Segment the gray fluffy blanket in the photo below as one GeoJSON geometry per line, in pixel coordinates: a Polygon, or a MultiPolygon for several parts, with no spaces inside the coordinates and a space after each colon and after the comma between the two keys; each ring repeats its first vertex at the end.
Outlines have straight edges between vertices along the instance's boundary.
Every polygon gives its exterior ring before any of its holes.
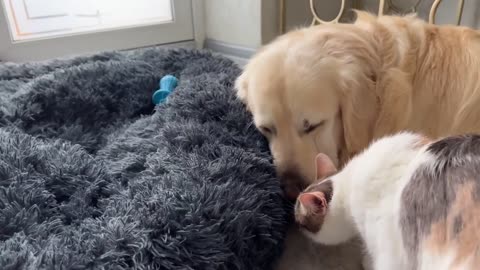
{"type": "Polygon", "coordinates": [[[273,170],[267,145],[251,124],[251,119],[234,95],[231,85],[240,71],[231,61],[205,52],[151,48],[126,52],[115,52],[43,62],[22,64],[4,63],[0,65],[0,269],[268,269],[281,250],[289,215],[273,170]],[[153,108],[150,95],[158,88],[158,80],[167,73],[179,77],[179,85],[166,104],[153,108]]]}

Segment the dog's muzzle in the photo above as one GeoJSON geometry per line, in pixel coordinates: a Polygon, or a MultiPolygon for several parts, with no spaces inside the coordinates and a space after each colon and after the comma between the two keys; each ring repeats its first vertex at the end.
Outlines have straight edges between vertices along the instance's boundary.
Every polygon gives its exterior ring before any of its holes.
{"type": "Polygon", "coordinates": [[[279,172],[279,177],[281,182],[281,186],[283,190],[285,195],[289,200],[294,201],[299,196],[300,192],[304,190],[306,187],[305,180],[304,182],[304,177],[300,175],[296,170],[289,169],[279,172]]]}

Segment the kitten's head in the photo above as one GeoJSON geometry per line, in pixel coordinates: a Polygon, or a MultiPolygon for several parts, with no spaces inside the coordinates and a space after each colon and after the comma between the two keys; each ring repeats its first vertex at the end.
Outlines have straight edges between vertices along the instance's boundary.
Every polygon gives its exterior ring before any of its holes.
{"type": "Polygon", "coordinates": [[[321,229],[328,211],[328,207],[333,195],[333,185],[330,178],[310,186],[298,196],[295,208],[295,218],[297,222],[302,228],[311,233],[318,233],[321,229]]]}
{"type": "Polygon", "coordinates": [[[322,244],[333,245],[339,244],[347,241],[356,236],[355,230],[351,221],[345,211],[344,198],[346,195],[340,184],[342,177],[341,173],[336,173],[337,171],[332,161],[325,154],[319,154],[316,158],[317,181],[308,187],[298,196],[295,207],[295,219],[303,232],[313,240],[322,244]]]}
{"type": "Polygon", "coordinates": [[[328,211],[328,206],[331,201],[333,194],[333,184],[330,178],[326,178],[337,171],[335,166],[328,156],[324,154],[318,154],[316,158],[316,169],[317,181],[308,187],[298,196],[295,207],[295,218],[300,227],[311,233],[316,233],[321,230],[325,217],[328,211]]]}

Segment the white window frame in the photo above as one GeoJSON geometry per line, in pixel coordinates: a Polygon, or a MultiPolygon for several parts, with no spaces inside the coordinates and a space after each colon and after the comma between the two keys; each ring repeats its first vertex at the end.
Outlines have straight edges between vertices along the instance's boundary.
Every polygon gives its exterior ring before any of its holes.
{"type": "Polygon", "coordinates": [[[7,20],[3,4],[0,4],[0,61],[24,61],[41,60],[56,57],[108,50],[114,50],[127,49],[180,42],[193,42],[196,36],[194,29],[194,14],[192,2],[198,0],[172,0],[173,16],[173,21],[165,23],[125,28],[99,31],[87,33],[77,33],[69,35],[48,38],[36,40],[18,41],[13,41],[8,27],[7,20]]]}

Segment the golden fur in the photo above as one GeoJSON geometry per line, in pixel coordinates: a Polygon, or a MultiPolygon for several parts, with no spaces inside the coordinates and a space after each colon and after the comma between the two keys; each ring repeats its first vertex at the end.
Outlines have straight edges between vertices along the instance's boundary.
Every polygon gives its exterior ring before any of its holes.
{"type": "Polygon", "coordinates": [[[326,153],[340,167],[353,155],[365,148],[373,139],[402,130],[419,132],[433,138],[470,132],[480,132],[480,33],[464,27],[430,25],[414,16],[388,16],[376,17],[367,13],[357,12],[357,20],[352,24],[323,25],[296,30],[281,36],[258,52],[247,65],[236,83],[237,94],[252,113],[256,126],[268,138],[279,176],[289,195],[294,198],[296,193],[315,179],[315,156],[321,152],[326,153]]]}

